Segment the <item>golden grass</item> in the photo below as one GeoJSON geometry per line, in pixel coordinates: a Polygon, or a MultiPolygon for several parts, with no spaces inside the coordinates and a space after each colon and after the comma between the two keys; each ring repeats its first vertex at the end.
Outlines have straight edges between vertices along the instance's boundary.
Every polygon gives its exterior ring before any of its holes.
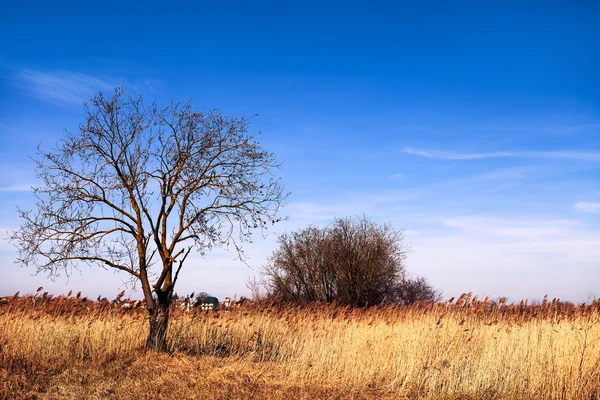
{"type": "Polygon", "coordinates": [[[96,398],[132,399],[279,398],[522,399],[600,399],[600,308],[597,303],[586,307],[565,306],[557,302],[538,306],[494,304],[463,299],[460,306],[446,303],[405,308],[387,307],[353,310],[333,306],[279,307],[256,304],[230,312],[184,313],[174,309],[169,330],[170,355],[144,351],[147,328],[144,312],[140,310],[123,311],[106,303],[83,302],[74,298],[51,299],[47,296],[9,299],[0,304],[0,399],[29,398],[67,399],[96,398]]]}

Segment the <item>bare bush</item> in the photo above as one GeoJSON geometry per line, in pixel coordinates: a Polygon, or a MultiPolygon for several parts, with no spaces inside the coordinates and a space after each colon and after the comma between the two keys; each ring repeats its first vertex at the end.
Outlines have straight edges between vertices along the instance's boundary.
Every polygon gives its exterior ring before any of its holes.
{"type": "Polygon", "coordinates": [[[421,276],[411,277],[405,276],[398,282],[396,284],[390,299],[393,302],[402,305],[410,305],[417,302],[424,301],[438,302],[442,300],[442,296],[441,292],[431,285],[427,279],[421,276]]]}
{"type": "Polygon", "coordinates": [[[271,297],[278,297],[286,301],[303,303],[310,302],[331,302],[335,300],[338,304],[354,306],[376,305],[386,301],[396,301],[402,304],[411,304],[410,299],[426,300],[438,300],[438,293],[422,278],[410,279],[406,277],[404,261],[409,248],[403,241],[403,231],[394,230],[389,224],[378,225],[364,216],[357,218],[337,218],[329,227],[321,228],[312,226],[289,235],[285,234],[279,237],[280,247],[275,251],[264,270],[266,288],[271,297]]]}

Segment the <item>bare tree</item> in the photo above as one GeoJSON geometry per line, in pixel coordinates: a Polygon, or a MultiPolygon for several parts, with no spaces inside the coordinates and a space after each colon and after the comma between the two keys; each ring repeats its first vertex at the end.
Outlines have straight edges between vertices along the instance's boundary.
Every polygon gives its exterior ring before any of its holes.
{"type": "Polygon", "coordinates": [[[390,299],[393,302],[402,305],[409,305],[421,301],[438,302],[442,300],[442,294],[439,290],[432,286],[426,278],[421,276],[411,277],[406,276],[399,280],[396,284],[390,299]]]}
{"type": "Polygon", "coordinates": [[[357,218],[339,218],[326,228],[310,227],[279,238],[280,246],[274,253],[264,270],[267,289],[270,295],[294,302],[306,302],[317,301],[330,302],[335,300],[340,304],[358,306],[378,304],[394,295],[397,283],[404,277],[404,262],[408,249],[403,240],[402,231],[396,231],[389,224],[379,225],[364,217],[357,218]]]}
{"type": "Polygon", "coordinates": [[[331,242],[328,230],[312,226],[289,235],[284,234],[279,237],[280,246],[274,253],[265,268],[267,279],[267,284],[269,292],[288,300],[296,302],[309,302],[318,301],[331,302],[336,295],[336,289],[337,280],[331,256],[331,242]]]}
{"type": "Polygon", "coordinates": [[[257,280],[256,276],[248,277],[246,281],[246,286],[250,291],[251,299],[254,301],[262,301],[265,297],[263,290],[264,282],[257,280]]]}
{"type": "Polygon", "coordinates": [[[380,304],[393,289],[395,282],[403,276],[405,269],[404,261],[409,250],[403,239],[403,231],[396,231],[388,224],[379,225],[364,216],[356,219],[348,218],[336,218],[330,233],[333,248],[332,260],[338,279],[338,297],[342,303],[357,306],[380,304]]]}
{"type": "Polygon", "coordinates": [[[214,246],[233,246],[242,258],[240,243],[250,241],[253,229],[265,229],[279,220],[276,215],[286,194],[280,181],[272,173],[278,166],[273,154],[264,150],[249,131],[249,119],[226,117],[218,111],[198,112],[188,103],[173,102],[167,107],[145,106],[141,97],[136,99],[127,96],[122,88],[116,88],[114,94],[107,98],[100,93],[85,105],[85,119],[78,134],[66,133],[55,149],[48,151],[38,148],[37,174],[44,184],[34,190],[38,205],[34,211],[19,210],[23,224],[11,237],[19,251],[18,262],[54,277],[63,272],[68,274],[82,262],[125,272],[141,284],[150,321],[147,346],[159,350],[165,350],[170,304],[177,279],[186,259],[194,247],[203,254],[214,246]]]}

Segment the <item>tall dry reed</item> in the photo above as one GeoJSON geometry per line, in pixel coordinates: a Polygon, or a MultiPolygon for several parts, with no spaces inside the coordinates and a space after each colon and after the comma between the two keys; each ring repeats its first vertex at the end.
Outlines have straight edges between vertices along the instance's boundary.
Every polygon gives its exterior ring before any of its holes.
{"type": "Polygon", "coordinates": [[[600,308],[598,303],[582,306],[546,301],[536,306],[477,300],[465,294],[455,303],[421,304],[410,307],[379,307],[352,310],[331,305],[281,306],[254,303],[233,311],[185,313],[174,309],[169,332],[170,355],[157,355],[144,351],[147,322],[143,310],[123,310],[106,302],[92,302],[72,297],[55,298],[45,295],[5,299],[0,305],[0,398],[70,396],[128,398],[168,398],[169,386],[183,397],[198,398],[208,395],[225,398],[253,396],[283,398],[291,394],[335,398],[380,397],[422,399],[598,399],[600,395],[600,308]],[[80,380],[72,381],[71,376],[80,376],[80,380]]]}

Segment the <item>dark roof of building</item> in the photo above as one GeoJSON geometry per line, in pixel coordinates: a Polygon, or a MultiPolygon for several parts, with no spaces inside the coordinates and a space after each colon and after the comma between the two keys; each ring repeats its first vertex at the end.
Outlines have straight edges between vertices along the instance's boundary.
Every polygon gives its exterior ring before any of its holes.
{"type": "Polygon", "coordinates": [[[203,304],[212,304],[216,306],[219,304],[218,298],[211,296],[209,296],[205,298],[204,297],[203,304]]]}

